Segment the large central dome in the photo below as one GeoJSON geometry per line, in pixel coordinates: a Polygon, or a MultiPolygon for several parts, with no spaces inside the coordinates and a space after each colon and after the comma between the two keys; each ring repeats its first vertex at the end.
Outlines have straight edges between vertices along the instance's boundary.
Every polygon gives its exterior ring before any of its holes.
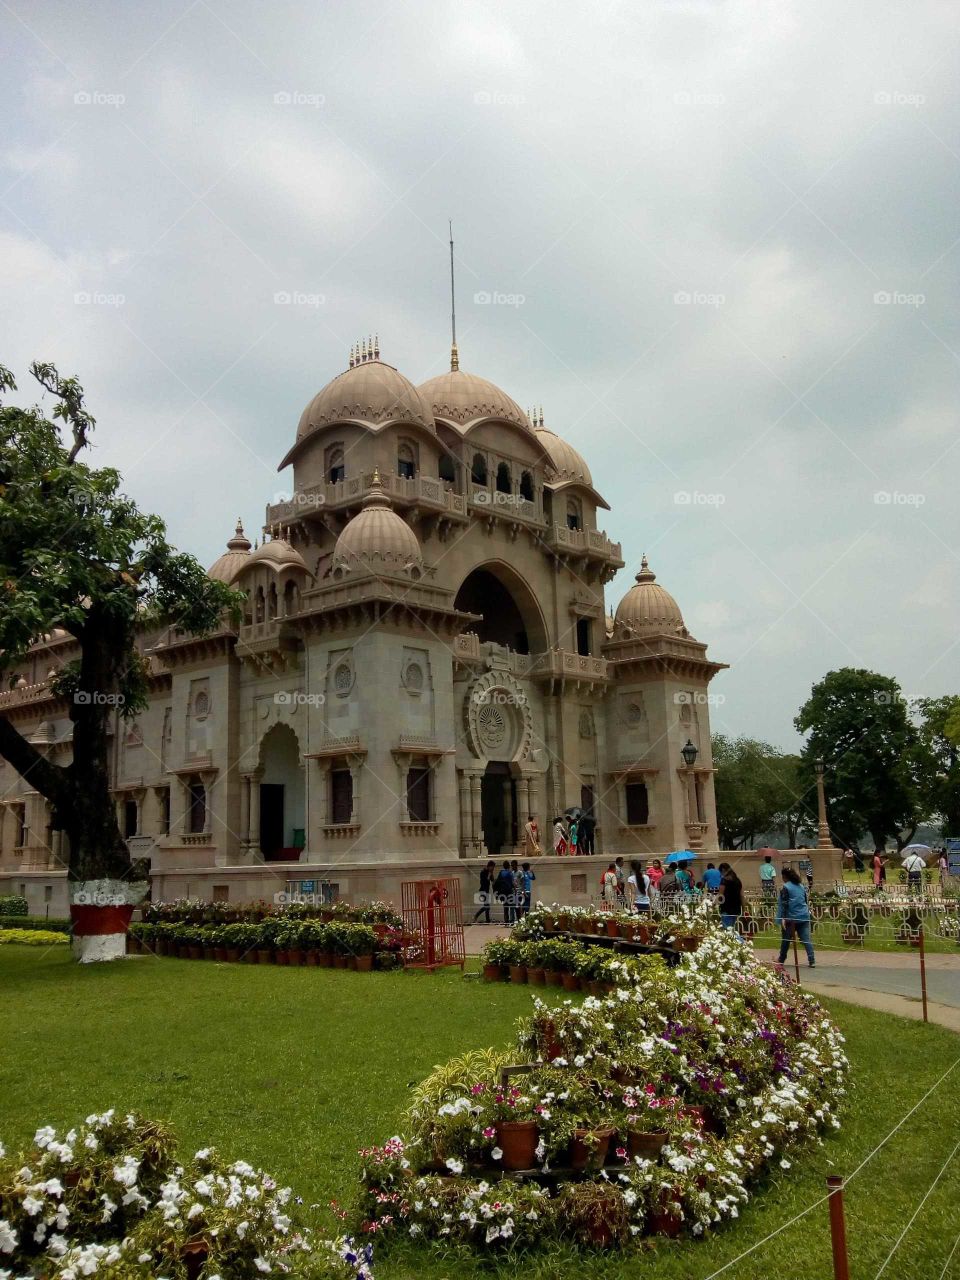
{"type": "Polygon", "coordinates": [[[430,408],[434,417],[450,422],[465,433],[477,422],[491,418],[505,420],[530,432],[531,428],[527,416],[511,397],[490,381],[456,368],[448,372],[437,376],[420,385],[417,391],[430,408]]]}

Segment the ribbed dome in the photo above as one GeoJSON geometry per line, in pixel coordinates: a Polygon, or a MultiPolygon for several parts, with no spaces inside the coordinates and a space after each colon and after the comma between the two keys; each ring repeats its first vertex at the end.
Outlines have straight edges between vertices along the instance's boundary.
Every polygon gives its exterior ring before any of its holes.
{"type": "Polygon", "coordinates": [[[428,380],[417,389],[430,408],[433,416],[444,419],[456,425],[464,432],[476,422],[488,418],[497,418],[511,422],[529,431],[530,423],[524,413],[512,398],[492,383],[476,375],[455,369],[428,380]]]}
{"type": "Polygon", "coordinates": [[[348,522],[338,537],[332,560],[332,570],[384,569],[393,572],[400,572],[413,566],[422,572],[423,565],[421,549],[417,538],[410,526],[392,509],[383,489],[378,472],[375,472],[370,491],[363,500],[362,510],[348,522]]]}
{"type": "Polygon", "coordinates": [[[547,453],[560,481],[576,481],[592,487],[593,483],[590,471],[585,461],[578,451],[548,428],[541,425],[536,428],[536,434],[547,453]]]}
{"type": "Polygon", "coordinates": [[[207,572],[209,577],[229,585],[240,571],[249,558],[251,547],[250,541],[245,537],[241,521],[238,517],[234,536],[226,543],[227,549],[210,567],[207,572]]]}
{"type": "Polygon", "coordinates": [[[306,564],[299,552],[285,539],[275,537],[263,543],[257,550],[253,552],[245,562],[245,567],[251,567],[257,564],[266,564],[277,572],[286,568],[294,568],[309,572],[306,564]]]}
{"type": "Polygon", "coordinates": [[[393,367],[380,361],[378,346],[376,356],[351,358],[351,367],[336,377],[317,394],[304,410],[298,427],[297,440],[302,440],[317,428],[341,422],[357,421],[376,428],[393,421],[414,423],[433,431],[434,425],[428,405],[413,384],[393,367]]]}
{"type": "Polygon", "coordinates": [[[670,593],[656,583],[656,575],[649,569],[646,555],[641,561],[641,570],[636,576],[636,583],[622,598],[616,610],[614,633],[623,628],[648,634],[675,634],[688,635],[679,606],[670,593]]]}

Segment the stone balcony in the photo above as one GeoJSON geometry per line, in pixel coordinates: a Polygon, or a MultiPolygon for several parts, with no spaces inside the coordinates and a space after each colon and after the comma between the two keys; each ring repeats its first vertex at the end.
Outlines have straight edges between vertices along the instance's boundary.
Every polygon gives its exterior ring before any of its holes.
{"type": "MultiPolygon", "coordinates": [[[[359,508],[363,498],[371,489],[374,473],[370,471],[344,480],[309,486],[293,495],[289,501],[270,505],[267,510],[265,523],[287,525],[302,519],[321,518],[328,512],[345,514],[359,508]]],[[[400,509],[409,508],[453,519],[467,520],[466,496],[454,492],[447,481],[424,475],[408,478],[381,472],[381,485],[395,507],[400,509]]]]}
{"type": "Polygon", "coordinates": [[[496,664],[518,679],[531,678],[541,680],[569,679],[588,683],[609,682],[612,678],[612,665],[604,658],[557,648],[535,655],[517,653],[501,646],[481,643],[476,633],[466,632],[455,637],[453,644],[454,659],[461,663],[486,663],[492,667],[496,664]]]}
{"type": "Polygon", "coordinates": [[[599,561],[618,567],[623,565],[621,544],[612,542],[603,531],[595,530],[574,530],[564,526],[555,524],[548,527],[545,536],[546,545],[553,551],[565,558],[599,561]]]}

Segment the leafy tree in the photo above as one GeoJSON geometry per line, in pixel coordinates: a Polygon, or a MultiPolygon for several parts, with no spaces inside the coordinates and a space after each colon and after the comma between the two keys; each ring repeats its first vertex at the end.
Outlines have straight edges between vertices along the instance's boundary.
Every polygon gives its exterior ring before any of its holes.
{"type": "Polygon", "coordinates": [[[948,695],[937,698],[923,698],[916,701],[914,709],[919,719],[918,729],[921,743],[927,754],[922,780],[927,792],[930,810],[942,816],[942,836],[960,836],[960,696],[948,695]]]}
{"type": "Polygon", "coordinates": [[[783,830],[793,846],[799,832],[808,821],[803,795],[798,782],[798,757],[785,755],[772,745],[746,737],[732,739],[718,733],[713,739],[714,778],[719,840],[723,848],[740,849],[751,845],[757,836],[776,830],[783,830]]]}
{"type": "Polygon", "coordinates": [[[136,644],[141,628],[169,624],[200,634],[215,629],[239,598],[222,584],[211,581],[193,557],[176,552],[166,541],[164,524],[157,516],[144,514],[122,492],[116,470],[91,468],[79,460],[96,423],[84,406],[84,392],[75,378],[62,378],[51,364],[33,364],[30,373],[56,400],[51,422],[38,407],[26,409],[5,403],[16,384],[11,374],[0,366],[0,674],[16,669],[32,645],[57,627],[71,634],[79,645],[79,659],[62,670],[53,691],[68,698],[73,731],[71,764],[56,765],[27,741],[7,716],[0,713],[0,753],[52,804],[53,825],[69,835],[69,882],[131,879],[133,870],[110,793],[108,730],[117,707],[123,716],[134,715],[146,706],[146,670],[136,644]],[[71,437],[65,444],[58,423],[71,437]]]}
{"type": "Polygon", "coordinates": [[[813,689],[794,722],[799,732],[809,735],[801,756],[800,778],[805,791],[815,785],[814,764],[818,758],[824,759],[828,817],[835,840],[845,845],[855,844],[863,831],[868,831],[877,846],[895,839],[898,849],[910,842],[918,824],[930,813],[928,788],[924,780],[929,770],[929,757],[909,716],[907,704],[895,679],[862,669],[846,668],[828,673],[813,689]]]}

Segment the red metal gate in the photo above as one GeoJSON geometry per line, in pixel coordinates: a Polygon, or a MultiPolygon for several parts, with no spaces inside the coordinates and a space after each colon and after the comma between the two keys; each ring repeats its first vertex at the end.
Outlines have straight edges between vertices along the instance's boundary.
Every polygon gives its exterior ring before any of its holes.
{"type": "Polygon", "coordinates": [[[402,884],[402,911],[405,935],[410,939],[404,947],[404,962],[409,967],[423,967],[429,969],[449,965],[465,966],[465,949],[459,880],[455,878],[406,882],[402,884]]]}

